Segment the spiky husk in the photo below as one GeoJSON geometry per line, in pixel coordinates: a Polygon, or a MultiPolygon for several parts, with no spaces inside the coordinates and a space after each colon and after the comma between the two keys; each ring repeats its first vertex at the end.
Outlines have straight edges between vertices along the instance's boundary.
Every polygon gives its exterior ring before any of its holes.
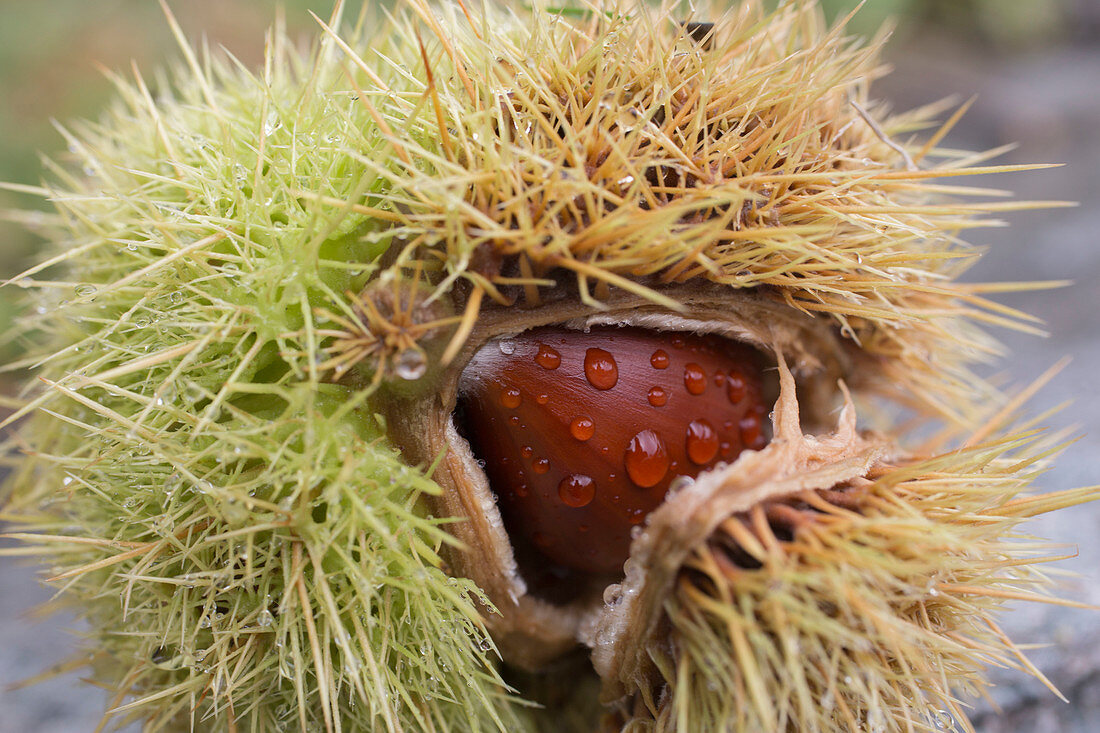
{"type": "MultiPolygon", "coordinates": [[[[431,516],[432,465],[410,466],[386,437],[394,397],[430,391],[484,314],[577,299],[595,312],[618,289],[676,313],[682,306],[668,287],[701,284],[755,292],[835,329],[851,354],[845,377],[867,395],[888,393],[918,412],[978,426],[1003,399],[969,369],[996,348],[973,323],[1017,321],[1018,315],[979,297],[996,287],[954,283],[972,253],[957,237],[987,213],[1029,204],[971,205],[959,196],[996,193],[932,182],[1002,168],[977,166],[985,157],[936,149],[951,120],[925,142],[909,139],[937,109],[893,116],[867,99],[878,52],[824,27],[812,3],[787,4],[770,16],[755,1],[705,18],[719,20],[710,38],[691,38],[686,7],[609,6],[570,12],[443,8],[438,16],[416,0],[373,37],[366,14],[346,26],[335,16],[312,52],[300,52],[274,32],[261,75],[183,46],[186,63],[155,85],[118,79],[119,103],[102,122],[64,130],[74,161],[50,166],[53,179],[38,192],[55,202],[54,256],[8,283],[29,289],[33,305],[14,336],[30,355],[10,367],[34,374],[15,408],[7,514],[32,554],[48,558],[62,604],[90,620],[91,675],[111,691],[113,712],[161,728],[348,730],[522,730],[563,721],[558,711],[532,712],[503,684],[484,623],[493,606],[474,584],[447,573],[448,517],[431,516]]],[[[962,715],[954,696],[980,688],[979,672],[966,653],[1001,662],[1013,647],[985,622],[992,605],[1038,579],[1027,544],[1013,542],[1020,516],[1092,498],[1088,491],[1038,503],[1012,499],[1030,477],[1033,461],[996,458],[1015,444],[1003,441],[871,477],[859,513],[824,509],[786,544],[738,545],[762,566],[751,570],[724,562],[719,537],[698,549],[667,605],[668,657],[653,653],[664,684],[632,690],[622,723],[683,730],[920,727],[937,705],[962,715]]]]}
{"type": "MultiPolygon", "coordinates": [[[[608,292],[622,288],[675,312],[681,305],[661,289],[679,283],[718,283],[733,290],[754,289],[791,308],[829,318],[862,358],[859,378],[920,411],[973,426],[977,406],[999,398],[969,367],[998,349],[974,324],[984,322],[1025,328],[1028,317],[980,297],[981,293],[1028,286],[964,284],[954,279],[972,263],[975,252],[958,238],[965,230],[995,224],[983,215],[1055,203],[966,201],[1005,192],[946,184],[942,180],[1006,169],[977,165],[992,156],[936,148],[958,117],[953,116],[925,141],[915,137],[942,105],[895,115],[869,98],[870,81],[885,72],[878,60],[882,39],[866,45],[845,35],[843,23],[829,30],[813,2],[788,2],[769,15],[760,2],[745,2],[731,9],[697,13],[671,3],[658,10],[611,4],[572,22],[550,11],[488,13],[469,22],[455,5],[442,8],[447,20],[431,22],[444,47],[426,54],[429,74],[421,103],[433,107],[439,148],[429,165],[408,166],[386,198],[412,232],[406,257],[438,262],[448,277],[469,281],[463,325],[469,328],[482,307],[532,307],[562,297],[576,298],[597,310],[608,292]],[[717,20],[702,42],[692,37],[687,21],[717,20]]],[[[394,145],[397,157],[419,160],[418,151],[394,145]]]]}
{"type": "Polygon", "coordinates": [[[878,469],[871,476],[821,492],[800,492],[731,517],[687,563],[666,606],[670,642],[652,651],[668,690],[644,690],[634,698],[635,729],[687,730],[693,720],[721,720],[729,729],[822,731],[971,730],[968,701],[985,692],[984,665],[995,664],[1042,676],[1000,628],[995,615],[1006,600],[1051,600],[1039,564],[1060,558],[1017,531],[1022,519],[1095,496],[1094,489],[1064,496],[1023,497],[1039,454],[1034,435],[1019,434],[949,454],[878,469]]]}
{"type": "MultiPolygon", "coordinates": [[[[519,724],[495,667],[476,586],[445,574],[438,555],[449,519],[430,516],[421,495],[439,491],[421,468],[404,465],[370,406],[371,392],[323,381],[325,335],[313,308],[338,303],[351,312],[344,293],[365,283],[396,233],[381,220],[347,211],[387,184],[376,169],[389,165],[382,134],[354,88],[374,84],[364,73],[348,78],[331,38],[305,52],[274,35],[263,76],[254,76],[227,59],[195,61],[159,82],[155,101],[143,80],[117,80],[120,99],[105,120],[66,131],[79,168],[55,166],[48,190],[59,211],[53,258],[18,280],[36,299],[15,336],[32,354],[15,366],[32,370],[36,383],[19,411],[37,413],[9,446],[29,454],[15,466],[8,515],[52,564],[52,581],[65,590],[58,601],[89,620],[94,678],[113,692],[110,707],[123,718],[140,716],[152,730],[189,719],[199,727],[265,730],[497,729],[519,724]],[[300,190],[338,203],[301,199],[300,190]]],[[[406,84],[396,69],[378,68],[393,89],[406,84]]],[[[394,57],[414,64],[413,50],[400,44],[394,57]]]]}

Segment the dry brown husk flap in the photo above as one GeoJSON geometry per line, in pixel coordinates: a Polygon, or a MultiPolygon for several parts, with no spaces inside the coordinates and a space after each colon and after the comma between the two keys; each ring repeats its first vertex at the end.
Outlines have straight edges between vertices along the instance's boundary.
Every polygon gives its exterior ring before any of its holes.
{"type": "Polygon", "coordinates": [[[743,453],[734,464],[704,473],[695,482],[673,494],[649,516],[645,529],[633,542],[623,582],[607,592],[607,603],[586,619],[581,636],[592,649],[593,664],[604,681],[603,700],[609,704],[658,681],[649,650],[657,644],[664,603],[687,559],[731,516],[777,498],[814,490],[826,489],[868,474],[886,451],[884,440],[857,432],[855,410],[842,384],[845,402],[834,431],[822,437],[802,433],[794,379],[780,351],[778,365],[782,390],[773,413],[774,439],[761,451],[743,453]]]}

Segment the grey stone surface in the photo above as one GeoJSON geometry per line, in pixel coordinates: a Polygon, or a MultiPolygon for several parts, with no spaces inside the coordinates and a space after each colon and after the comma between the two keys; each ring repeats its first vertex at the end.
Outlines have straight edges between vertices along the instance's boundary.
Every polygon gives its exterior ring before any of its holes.
{"type": "MultiPolygon", "coordinates": [[[[1036,377],[1065,354],[1075,359],[1038,399],[1036,404],[1068,403],[1052,426],[1078,425],[1083,436],[1040,481],[1040,488],[1053,489],[1100,483],[1100,236],[1100,93],[1100,47],[1081,46],[1009,61],[987,57],[963,46],[912,42],[894,52],[898,72],[877,88],[882,96],[896,100],[899,108],[925,103],[952,92],[980,95],[975,107],[948,141],[960,147],[988,147],[1021,140],[1020,149],[1004,158],[1008,162],[1067,162],[1066,167],[980,183],[1013,187],[1022,198],[1080,200],[1079,208],[1011,215],[1012,228],[974,231],[970,241],[989,246],[990,253],[972,272],[975,280],[1073,279],[1074,286],[1060,290],[1003,296],[999,300],[1042,317],[1053,335],[1046,339],[1011,333],[999,333],[1012,355],[996,367],[1022,384],[1036,377]]],[[[1005,617],[1005,626],[1021,644],[1048,644],[1029,655],[1070,701],[1062,703],[1032,678],[1013,671],[994,670],[996,712],[980,704],[977,716],[982,733],[1085,733],[1100,730],[1100,612],[1023,604],[1005,617]]],[[[75,676],[12,692],[6,686],[65,658],[70,649],[70,621],[61,617],[35,623],[24,614],[49,596],[35,581],[33,571],[0,557],[0,733],[69,733],[94,730],[105,699],[98,690],[77,684],[75,676]]],[[[1096,504],[1042,519],[1032,526],[1035,534],[1076,546],[1079,556],[1058,566],[1079,574],[1064,581],[1067,598],[1100,605],[1100,504],[1096,504]]]]}
{"type": "MultiPolygon", "coordinates": [[[[1077,208],[1030,212],[1008,216],[1011,228],[973,231],[969,240],[990,249],[970,274],[977,281],[1040,280],[1073,280],[1069,288],[999,296],[1000,301],[1043,318],[1050,336],[1044,339],[1012,332],[998,333],[1010,356],[995,366],[995,373],[1007,373],[1015,383],[1027,383],[1067,354],[1074,360],[1034,401],[1040,407],[1066,402],[1063,412],[1050,421],[1053,428],[1075,426],[1081,437],[1037,483],[1040,491],[1100,484],[1100,280],[1100,103],[1096,82],[1100,77],[1100,45],[1082,46],[1009,61],[984,57],[958,45],[916,44],[911,41],[896,60],[897,72],[878,88],[901,107],[929,102],[947,93],[979,96],[972,110],[948,140],[959,147],[988,148],[1018,141],[1019,147],[1001,160],[1014,163],[1060,162],[1064,168],[980,180],[980,184],[1013,188],[1020,198],[1079,201],[1077,208]]],[[[979,704],[977,717],[982,733],[1091,733],[1100,729],[1100,612],[1034,604],[1020,604],[1004,617],[1004,627],[1019,644],[1045,644],[1028,655],[1070,701],[1064,704],[1033,678],[1011,670],[993,670],[994,698],[1000,712],[979,704]]],[[[1100,606],[1100,505],[1093,504],[1041,518],[1029,526],[1033,534],[1068,545],[1078,556],[1057,566],[1077,574],[1063,580],[1064,597],[1100,606]]]]}
{"type": "Polygon", "coordinates": [[[38,623],[29,616],[30,608],[49,599],[49,592],[38,584],[31,569],[5,558],[0,560],[0,684],[0,733],[70,733],[93,730],[98,719],[96,712],[104,707],[106,699],[102,693],[88,685],[80,685],[72,675],[20,690],[13,690],[9,687],[68,657],[72,652],[71,628],[65,619],[51,619],[38,623]]]}

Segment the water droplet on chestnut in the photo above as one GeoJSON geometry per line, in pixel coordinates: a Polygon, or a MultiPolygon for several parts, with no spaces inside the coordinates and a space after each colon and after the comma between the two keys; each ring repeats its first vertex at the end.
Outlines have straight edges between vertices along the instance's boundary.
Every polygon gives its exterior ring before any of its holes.
{"type": "Polygon", "coordinates": [[[550,370],[556,369],[560,366],[561,360],[560,353],[550,346],[543,344],[539,344],[538,351],[535,357],[536,363],[545,369],[550,370]]]}
{"type": "Polygon", "coordinates": [[[570,507],[579,508],[586,506],[594,499],[596,487],[595,483],[589,476],[578,474],[570,474],[559,483],[558,490],[559,497],[563,503],[570,507]]]}
{"type": "Polygon", "coordinates": [[[608,390],[614,388],[618,381],[618,366],[613,354],[601,348],[588,348],[584,360],[585,375],[590,384],[598,390],[608,390]]]}
{"type": "Polygon", "coordinates": [[[701,366],[695,363],[690,363],[685,366],[683,377],[685,387],[690,394],[695,395],[701,395],[706,389],[706,376],[701,366]]]}
{"type": "Polygon", "coordinates": [[[570,427],[570,433],[576,440],[583,441],[587,441],[594,435],[595,427],[594,422],[590,419],[586,417],[578,417],[571,422],[570,427]]]}
{"type": "Polygon", "coordinates": [[[730,402],[734,404],[738,404],[746,397],[746,391],[744,379],[738,372],[730,371],[726,376],[727,395],[730,402]]]}
{"type": "Polygon", "coordinates": [[[718,435],[711,424],[703,419],[696,419],[689,424],[685,441],[688,456],[696,465],[705,465],[713,460],[718,453],[719,445],[718,435]]]}
{"type": "Polygon", "coordinates": [[[631,440],[625,455],[625,465],[629,476],[634,483],[643,488],[649,488],[660,482],[668,472],[670,463],[667,447],[659,435],[653,429],[646,429],[636,434],[631,440]]]}
{"type": "Polygon", "coordinates": [[[522,398],[520,390],[513,387],[507,389],[502,392],[500,400],[501,404],[505,407],[511,409],[519,407],[522,402],[522,398]]]}

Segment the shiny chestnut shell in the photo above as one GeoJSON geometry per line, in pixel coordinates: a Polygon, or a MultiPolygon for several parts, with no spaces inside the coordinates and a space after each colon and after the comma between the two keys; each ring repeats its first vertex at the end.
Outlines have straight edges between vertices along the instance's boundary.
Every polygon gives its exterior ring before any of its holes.
{"type": "Polygon", "coordinates": [[[745,449],[761,449],[766,443],[760,355],[754,348],[716,336],[652,331],[640,328],[611,326],[580,331],[548,326],[489,343],[477,352],[462,374],[460,409],[464,431],[495,492],[507,530],[523,554],[534,555],[553,565],[587,573],[619,574],[628,555],[632,529],[662,502],[672,482],[681,476],[692,477],[721,461],[732,461],[745,449]]]}

